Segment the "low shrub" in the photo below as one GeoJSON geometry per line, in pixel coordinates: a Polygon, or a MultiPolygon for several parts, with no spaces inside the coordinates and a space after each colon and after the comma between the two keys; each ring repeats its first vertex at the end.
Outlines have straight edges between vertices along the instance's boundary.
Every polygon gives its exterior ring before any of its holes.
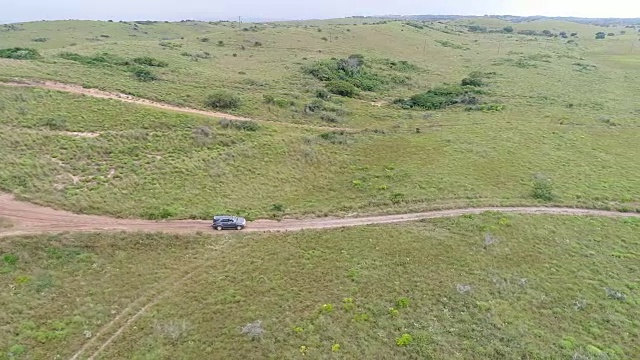
{"type": "Polygon", "coordinates": [[[80,55],[80,54],[69,52],[64,52],[57,55],[63,59],[80,63],[86,65],[106,65],[125,66],[132,65],[132,62],[115,55],[107,53],[102,53],[91,56],[80,55]]]}
{"type": "Polygon", "coordinates": [[[334,131],[332,132],[328,132],[322,133],[318,136],[322,139],[332,144],[337,145],[345,145],[349,143],[350,138],[350,134],[347,133],[343,131],[334,131]]]}
{"type": "Polygon", "coordinates": [[[504,105],[500,104],[481,104],[483,105],[479,105],[469,106],[464,109],[467,111],[474,111],[495,112],[504,110],[504,105]]]}
{"type": "Polygon", "coordinates": [[[133,62],[140,65],[143,65],[155,67],[167,67],[168,63],[164,61],[156,59],[151,57],[146,56],[144,57],[138,57],[133,59],[133,62]]]}
{"type": "Polygon", "coordinates": [[[534,177],[532,184],[532,196],[536,199],[544,201],[550,201],[554,199],[555,195],[553,194],[553,190],[552,183],[550,179],[542,175],[539,174],[534,177]]]}
{"type": "Polygon", "coordinates": [[[410,346],[413,341],[413,339],[411,335],[406,333],[397,339],[396,340],[396,344],[399,346],[410,346]]]}
{"type": "Polygon", "coordinates": [[[329,100],[331,97],[331,93],[325,89],[316,89],[315,91],[315,95],[318,99],[325,100],[329,100]]]}
{"type": "Polygon", "coordinates": [[[15,48],[0,49],[0,58],[4,58],[18,60],[32,60],[39,59],[41,56],[37,50],[29,48],[13,47],[15,48]]]}
{"type": "Polygon", "coordinates": [[[304,112],[307,114],[315,113],[324,109],[324,105],[323,101],[319,99],[315,99],[310,103],[305,105],[304,112]]]}
{"type": "Polygon", "coordinates": [[[67,123],[65,119],[60,117],[51,117],[44,119],[43,123],[42,123],[44,127],[46,127],[52,130],[66,130],[67,126],[67,123]]]}
{"type": "Polygon", "coordinates": [[[157,80],[158,78],[154,73],[147,69],[139,67],[134,67],[130,70],[136,78],[138,80],[144,82],[149,82],[157,80]]]}
{"type": "Polygon", "coordinates": [[[48,41],[49,40],[48,38],[40,37],[39,38],[35,38],[31,40],[34,42],[39,42],[43,43],[48,41]]]}
{"type": "Polygon", "coordinates": [[[237,120],[221,119],[219,125],[224,128],[229,128],[243,131],[247,131],[254,132],[260,130],[260,125],[252,121],[246,121],[242,120],[242,121],[237,120]]]}
{"type": "Polygon", "coordinates": [[[481,92],[473,87],[453,86],[441,86],[422,93],[414,95],[408,99],[396,99],[394,103],[404,108],[419,108],[427,110],[435,110],[444,108],[455,104],[464,103],[468,104],[478,102],[478,99],[473,95],[481,92]]]}
{"type": "Polygon", "coordinates": [[[483,87],[485,84],[481,78],[477,77],[470,77],[462,79],[461,84],[463,86],[483,87]]]}
{"type": "Polygon", "coordinates": [[[348,58],[338,59],[334,59],[319,61],[303,68],[303,71],[321,81],[331,82],[340,81],[348,83],[358,89],[366,91],[375,91],[384,85],[390,83],[387,78],[371,70],[366,64],[363,56],[358,54],[352,54],[348,58]]]}
{"type": "Polygon", "coordinates": [[[210,108],[217,109],[232,109],[240,107],[242,103],[242,99],[238,96],[229,92],[223,90],[214,92],[207,96],[205,102],[205,106],[210,108]]]}
{"type": "Polygon", "coordinates": [[[337,80],[335,81],[331,81],[326,85],[329,92],[338,95],[348,97],[355,97],[358,93],[358,89],[352,84],[345,81],[337,80]]]}
{"type": "Polygon", "coordinates": [[[334,124],[342,122],[342,119],[337,116],[337,115],[330,113],[326,112],[322,112],[320,115],[320,118],[324,121],[328,122],[329,123],[334,123],[334,124]]]}

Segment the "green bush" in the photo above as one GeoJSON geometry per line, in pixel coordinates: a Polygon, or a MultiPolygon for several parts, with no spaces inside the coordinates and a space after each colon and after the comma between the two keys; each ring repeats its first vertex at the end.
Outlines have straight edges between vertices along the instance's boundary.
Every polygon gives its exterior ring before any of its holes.
{"type": "Polygon", "coordinates": [[[50,39],[42,37],[41,37],[39,38],[35,38],[31,40],[34,42],[41,42],[43,43],[48,41],[50,39]]]}
{"type": "Polygon", "coordinates": [[[340,80],[334,80],[336,81],[331,81],[326,85],[329,92],[338,95],[348,97],[353,97],[357,95],[358,89],[352,84],[348,82],[340,80]]]}
{"type": "Polygon", "coordinates": [[[15,47],[13,48],[0,49],[0,58],[5,58],[19,60],[33,60],[38,59],[41,57],[38,51],[34,49],[28,48],[15,47]]]}
{"type": "Polygon", "coordinates": [[[494,112],[501,111],[504,109],[504,105],[500,104],[483,104],[481,105],[469,106],[464,109],[467,111],[475,111],[494,112]]]}
{"type": "Polygon", "coordinates": [[[466,86],[481,87],[485,85],[481,78],[475,77],[467,77],[469,78],[465,78],[461,81],[461,85],[463,86],[466,86]]]}
{"type": "Polygon", "coordinates": [[[92,56],[87,56],[69,52],[64,52],[57,55],[63,59],[80,63],[86,65],[106,65],[127,66],[133,64],[127,60],[112,54],[106,53],[97,54],[92,56]]]}
{"type": "Polygon", "coordinates": [[[6,254],[3,256],[3,260],[7,265],[11,265],[12,266],[16,264],[18,260],[18,258],[16,255],[10,254],[6,254]]]}
{"type": "Polygon", "coordinates": [[[413,341],[413,339],[411,335],[406,333],[397,339],[396,340],[396,344],[399,346],[406,346],[410,345],[413,341]]]}
{"type": "Polygon", "coordinates": [[[375,91],[390,81],[381,75],[374,72],[366,66],[363,55],[354,54],[344,59],[334,59],[319,61],[313,64],[303,68],[303,71],[321,81],[333,82],[334,81],[341,81],[346,82],[359,89],[366,91],[375,91]]]}
{"type": "Polygon", "coordinates": [[[343,120],[336,115],[331,113],[326,112],[322,112],[320,115],[320,118],[324,121],[331,123],[339,123],[343,120]]]}
{"type": "Polygon", "coordinates": [[[318,99],[325,100],[329,100],[331,96],[331,93],[325,89],[316,89],[315,91],[315,95],[318,99]]]}
{"type": "Polygon", "coordinates": [[[404,108],[419,108],[427,110],[435,110],[444,108],[453,105],[461,103],[469,103],[478,101],[477,98],[470,95],[481,93],[481,91],[472,87],[454,86],[441,86],[422,93],[414,95],[408,99],[398,99],[394,101],[394,103],[404,108]]]}
{"type": "Polygon", "coordinates": [[[152,66],[153,67],[167,67],[169,63],[150,57],[147,56],[143,57],[138,57],[133,59],[133,62],[140,65],[152,66]]]}
{"type": "Polygon", "coordinates": [[[254,132],[260,129],[260,125],[252,121],[238,121],[226,119],[222,119],[219,123],[220,126],[224,128],[229,128],[243,131],[247,131],[254,132]]]}
{"type": "Polygon", "coordinates": [[[66,128],[66,121],[64,118],[58,117],[48,117],[50,118],[46,118],[43,122],[43,126],[44,126],[52,130],[65,130],[66,128]]]}
{"type": "Polygon", "coordinates": [[[556,197],[553,193],[552,183],[551,180],[541,175],[536,175],[533,180],[532,187],[533,187],[532,196],[536,199],[544,201],[550,201],[556,197]]]}
{"type": "Polygon", "coordinates": [[[135,67],[131,69],[131,71],[138,81],[147,82],[153,81],[158,79],[158,78],[154,73],[147,69],[139,67],[135,67]]]}
{"type": "Polygon", "coordinates": [[[604,32],[597,32],[595,38],[598,39],[605,39],[606,35],[604,32]]]}
{"type": "Polygon", "coordinates": [[[222,91],[217,91],[208,95],[205,101],[205,106],[210,108],[217,109],[232,109],[240,107],[242,103],[242,99],[238,96],[229,92],[221,90],[222,91]]]}
{"type": "Polygon", "coordinates": [[[332,144],[337,145],[345,145],[349,143],[350,138],[350,134],[347,133],[343,131],[333,131],[335,132],[330,132],[322,133],[318,136],[322,139],[332,144]]]}
{"type": "Polygon", "coordinates": [[[304,110],[306,114],[310,114],[324,109],[324,104],[322,100],[318,99],[314,99],[311,103],[305,105],[305,106],[304,110]]]}
{"type": "Polygon", "coordinates": [[[511,26],[505,26],[503,29],[504,32],[507,33],[512,33],[514,32],[514,28],[511,26]]]}

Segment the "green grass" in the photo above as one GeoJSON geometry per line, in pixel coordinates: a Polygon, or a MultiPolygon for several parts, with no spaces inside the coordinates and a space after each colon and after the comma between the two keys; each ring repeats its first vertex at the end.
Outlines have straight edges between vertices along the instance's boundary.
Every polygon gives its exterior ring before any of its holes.
{"type": "Polygon", "coordinates": [[[209,218],[213,212],[236,212],[252,217],[271,217],[273,204],[283,204],[287,211],[276,215],[327,214],[342,212],[370,212],[385,209],[393,211],[470,204],[537,204],[532,179],[539,172],[552,180],[555,204],[636,209],[639,203],[635,167],[637,152],[628,146],[638,135],[638,128],[628,121],[614,119],[613,124],[593,119],[590,123],[564,124],[553,116],[541,113],[537,122],[524,124],[517,121],[517,110],[510,107],[491,115],[494,121],[487,121],[484,112],[468,112],[461,108],[426,121],[418,134],[411,124],[389,129],[384,132],[335,133],[324,130],[304,130],[275,125],[248,126],[196,116],[172,113],[113,101],[87,98],[43,90],[4,88],[0,86],[3,126],[0,136],[0,149],[6,160],[0,171],[0,186],[34,202],[75,211],[126,217],[155,217],[159,213],[178,218],[209,218]],[[97,137],[72,136],[76,133],[95,133],[97,137]]]}
{"type": "Polygon", "coordinates": [[[2,241],[1,254],[15,257],[0,276],[3,325],[0,352],[4,357],[12,349],[23,349],[22,358],[69,357],[136,299],[146,298],[102,338],[102,342],[157,294],[170,291],[127,328],[98,358],[231,358],[241,354],[249,358],[300,358],[303,351],[312,358],[340,357],[391,358],[570,358],[575,355],[598,357],[593,353],[605,352],[610,360],[640,357],[636,343],[640,333],[639,310],[638,222],[633,220],[490,214],[403,224],[281,234],[233,234],[225,237],[103,234],[15,238],[2,241]],[[243,326],[261,320],[262,336],[256,341],[241,333],[243,326]],[[192,269],[198,269],[189,279],[178,281],[192,269]]]}
{"type": "MultiPolygon", "coordinates": [[[[260,24],[243,30],[226,23],[157,23],[147,24],[71,21],[16,24],[20,31],[0,31],[0,40],[7,48],[28,46],[37,50],[43,58],[33,60],[0,59],[0,79],[23,78],[54,79],[200,108],[225,106],[228,112],[278,122],[344,127],[357,130],[352,134],[260,124],[256,131],[200,117],[169,113],[115,102],[30,89],[0,87],[0,150],[7,159],[0,170],[0,188],[32,201],[69,210],[126,217],[188,217],[209,218],[212,212],[236,212],[252,217],[410,210],[452,206],[498,204],[509,205],[552,204],[636,210],[640,207],[637,160],[640,151],[630,146],[638,136],[638,107],[634,97],[639,85],[634,66],[640,54],[629,50],[634,33],[598,41],[591,36],[602,29],[592,25],[548,21],[513,24],[514,33],[469,33],[466,20],[444,24],[424,23],[418,28],[394,21],[366,24],[354,18],[337,21],[260,24]],[[440,105],[460,102],[461,95],[434,96],[436,89],[451,89],[475,74],[483,74],[481,93],[473,95],[480,104],[455,104],[439,110],[440,105]],[[355,99],[329,94],[324,90],[327,80],[344,79],[363,86],[355,99]],[[560,38],[517,35],[517,30],[578,32],[577,45],[560,38]],[[553,200],[536,199],[533,178],[539,173],[552,180],[553,200]],[[365,64],[354,71],[341,60],[360,53],[365,64]],[[393,100],[410,98],[417,93],[424,108],[395,104],[393,100]],[[304,71],[315,66],[330,76],[319,79],[304,71]],[[98,137],[86,138],[68,132],[100,133],[98,137]],[[285,211],[272,212],[273,204],[281,204],[285,211]],[[463,44],[469,51],[442,45],[463,44]],[[321,40],[331,34],[332,42],[321,40]],[[31,41],[47,37],[47,42],[31,41]]],[[[510,24],[496,19],[475,19],[472,24],[498,30],[510,24]]]]}

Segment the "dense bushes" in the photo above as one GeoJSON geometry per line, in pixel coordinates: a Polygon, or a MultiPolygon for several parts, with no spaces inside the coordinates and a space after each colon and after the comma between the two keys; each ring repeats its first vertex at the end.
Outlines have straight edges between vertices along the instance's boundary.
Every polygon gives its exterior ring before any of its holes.
{"type": "Polygon", "coordinates": [[[147,82],[153,81],[158,79],[158,77],[153,73],[149,70],[141,67],[134,67],[130,69],[132,70],[131,71],[136,78],[136,79],[140,81],[147,82]]]}
{"type": "Polygon", "coordinates": [[[38,51],[34,49],[28,48],[15,47],[13,48],[0,49],[0,58],[5,58],[19,60],[33,60],[37,59],[41,57],[38,51]]]}
{"type": "Polygon", "coordinates": [[[469,78],[465,78],[461,81],[461,85],[464,86],[481,87],[485,85],[482,79],[477,77],[467,77],[469,78]]]}
{"type": "Polygon", "coordinates": [[[154,74],[151,70],[147,69],[146,66],[153,67],[167,67],[169,63],[149,57],[140,57],[129,60],[113,54],[107,53],[101,53],[90,56],[82,55],[70,52],[64,52],[57,55],[58,57],[67,60],[90,66],[113,66],[124,67],[123,70],[132,73],[138,81],[148,82],[158,80],[158,76],[154,74]]]}
{"type": "Polygon", "coordinates": [[[242,102],[241,98],[236,95],[226,91],[217,91],[208,95],[205,101],[205,106],[210,108],[217,109],[230,109],[237,108],[241,106],[242,102]]]}
{"type": "Polygon", "coordinates": [[[135,64],[143,65],[155,67],[167,67],[169,63],[150,57],[146,56],[144,57],[138,57],[132,60],[135,64]]]}
{"type": "Polygon", "coordinates": [[[118,56],[112,54],[106,53],[102,53],[91,56],[87,56],[69,52],[64,52],[57,55],[63,59],[80,63],[86,65],[108,65],[123,66],[127,66],[132,64],[132,62],[118,56]]]}
{"type": "Polygon", "coordinates": [[[335,81],[331,81],[326,85],[328,90],[332,93],[338,95],[348,97],[353,97],[358,94],[358,89],[350,83],[346,81],[337,80],[335,81]]]}
{"type": "Polygon", "coordinates": [[[260,126],[256,123],[252,121],[237,121],[225,119],[221,119],[219,123],[220,126],[224,128],[236,129],[237,130],[254,132],[259,130],[260,126]]]}
{"type": "Polygon", "coordinates": [[[408,99],[398,99],[394,101],[394,103],[404,108],[418,108],[428,110],[433,110],[440,109],[457,104],[476,104],[479,100],[473,95],[480,93],[480,90],[472,87],[458,86],[440,86],[422,93],[414,95],[408,99]]]}
{"type": "Polygon", "coordinates": [[[372,71],[366,66],[363,55],[352,55],[344,59],[335,59],[320,61],[304,68],[303,71],[319,80],[328,82],[327,87],[330,92],[344,96],[353,96],[357,93],[357,89],[368,91],[375,91],[388,82],[384,77],[372,71]]]}

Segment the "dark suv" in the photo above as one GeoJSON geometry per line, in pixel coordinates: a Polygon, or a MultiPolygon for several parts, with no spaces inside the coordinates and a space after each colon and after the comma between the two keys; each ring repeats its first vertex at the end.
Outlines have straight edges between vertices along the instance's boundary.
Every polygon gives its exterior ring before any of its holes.
{"type": "Polygon", "coordinates": [[[215,230],[232,229],[242,230],[246,225],[246,220],[241,217],[221,215],[222,216],[214,216],[212,226],[215,230]]]}

